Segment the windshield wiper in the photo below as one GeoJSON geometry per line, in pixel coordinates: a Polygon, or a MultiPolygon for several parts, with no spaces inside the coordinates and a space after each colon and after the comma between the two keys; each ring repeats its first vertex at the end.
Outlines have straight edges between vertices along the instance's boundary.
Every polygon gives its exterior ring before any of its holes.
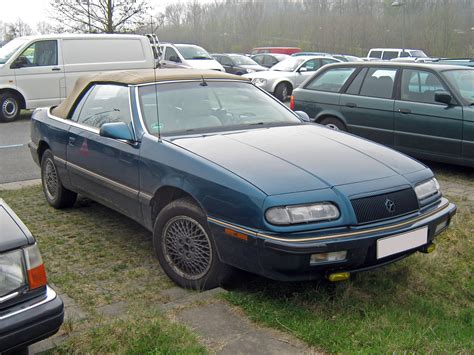
{"type": "Polygon", "coordinates": [[[195,56],[190,59],[211,59],[211,58],[204,56],[195,56]]]}

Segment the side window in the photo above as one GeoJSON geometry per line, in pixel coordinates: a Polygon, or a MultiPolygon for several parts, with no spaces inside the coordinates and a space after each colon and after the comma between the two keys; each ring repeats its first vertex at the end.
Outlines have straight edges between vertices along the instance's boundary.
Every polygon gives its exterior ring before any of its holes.
{"type": "Polygon", "coordinates": [[[380,58],[378,59],[382,58],[382,51],[370,51],[369,56],[371,58],[380,58]]]}
{"type": "Polygon", "coordinates": [[[223,56],[221,62],[222,65],[227,66],[232,66],[233,64],[231,60],[227,57],[223,56]]]}
{"type": "Polygon", "coordinates": [[[361,85],[363,81],[368,69],[367,68],[363,68],[357,75],[354,79],[349,86],[346,91],[347,94],[355,95],[359,95],[361,85]]]}
{"type": "Polygon", "coordinates": [[[327,58],[329,59],[321,59],[322,66],[329,64],[335,63],[339,62],[338,61],[331,59],[327,58]]]}
{"type": "Polygon", "coordinates": [[[409,53],[409,52],[405,50],[401,52],[400,55],[401,58],[406,57],[411,57],[411,53],[409,53]]]}
{"type": "Polygon", "coordinates": [[[436,75],[430,72],[419,70],[404,69],[402,73],[401,90],[401,100],[438,104],[434,99],[435,93],[441,91],[445,91],[445,89],[436,75]]]}
{"type": "Polygon", "coordinates": [[[300,67],[303,68],[303,67],[307,69],[307,71],[315,71],[320,68],[321,64],[319,59],[312,59],[307,61],[300,67]]]}
{"type": "Polygon", "coordinates": [[[271,56],[267,55],[263,57],[263,65],[268,66],[266,67],[271,67],[277,63],[276,59],[271,56]]]}
{"type": "Polygon", "coordinates": [[[47,41],[41,41],[35,42],[25,49],[22,53],[17,60],[21,61],[22,67],[45,66],[53,66],[58,64],[57,44],[57,40],[49,40],[47,41]]]}
{"type": "Polygon", "coordinates": [[[398,51],[385,51],[384,50],[382,59],[386,60],[395,59],[393,58],[398,58],[398,51]]]}
{"type": "Polygon", "coordinates": [[[261,64],[263,64],[263,59],[265,59],[261,56],[259,55],[255,55],[257,56],[252,57],[253,60],[259,64],[263,65],[261,64]]]}
{"type": "Polygon", "coordinates": [[[360,91],[360,95],[365,96],[375,97],[382,98],[392,98],[393,90],[394,83],[397,69],[381,68],[370,68],[367,74],[363,83],[360,91]]]}
{"type": "Polygon", "coordinates": [[[309,83],[306,87],[306,89],[322,91],[333,92],[339,92],[344,84],[355,70],[355,68],[334,68],[327,71],[317,77],[309,83]]]}
{"type": "Polygon", "coordinates": [[[166,49],[165,56],[164,60],[177,62],[181,62],[177,53],[172,47],[167,47],[166,49]]]}
{"type": "Polygon", "coordinates": [[[72,116],[72,120],[91,127],[100,128],[104,123],[119,122],[131,123],[131,118],[129,104],[129,90],[127,86],[111,85],[94,85],[82,99],[76,108],[72,116]]]}

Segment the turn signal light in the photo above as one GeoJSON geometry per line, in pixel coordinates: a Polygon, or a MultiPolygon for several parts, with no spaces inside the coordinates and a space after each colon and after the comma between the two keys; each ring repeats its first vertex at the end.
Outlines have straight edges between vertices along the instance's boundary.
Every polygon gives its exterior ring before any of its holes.
{"type": "Polygon", "coordinates": [[[345,281],[349,279],[350,277],[350,273],[348,272],[342,272],[338,273],[333,273],[328,276],[328,280],[332,282],[345,281]]]}
{"type": "Polygon", "coordinates": [[[35,289],[46,285],[47,281],[46,272],[38,246],[35,244],[25,249],[25,253],[27,270],[29,287],[31,289],[35,289]]]}
{"type": "Polygon", "coordinates": [[[290,100],[290,109],[293,110],[294,110],[295,104],[294,97],[295,96],[291,95],[290,100]]]}

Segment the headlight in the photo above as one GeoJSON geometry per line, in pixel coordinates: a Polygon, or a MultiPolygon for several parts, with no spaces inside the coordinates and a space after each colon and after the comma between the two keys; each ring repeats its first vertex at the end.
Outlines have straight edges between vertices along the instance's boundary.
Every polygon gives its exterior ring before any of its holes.
{"type": "Polygon", "coordinates": [[[20,288],[26,284],[25,276],[24,272],[23,255],[23,250],[16,250],[16,251],[0,254],[0,297],[4,296],[20,288]]]}
{"type": "Polygon", "coordinates": [[[440,186],[436,179],[434,178],[433,178],[425,182],[421,183],[416,186],[415,187],[415,192],[417,196],[418,200],[422,200],[430,196],[437,194],[440,190],[440,186]]]}
{"type": "Polygon", "coordinates": [[[266,79],[258,78],[254,78],[252,81],[253,84],[258,86],[262,86],[266,84],[267,80],[266,79]]]}
{"type": "Polygon", "coordinates": [[[320,203],[308,205],[300,205],[290,206],[274,207],[267,210],[265,214],[267,221],[272,224],[279,225],[285,225],[323,221],[332,220],[339,218],[340,213],[337,207],[333,204],[328,202],[320,203]]]}

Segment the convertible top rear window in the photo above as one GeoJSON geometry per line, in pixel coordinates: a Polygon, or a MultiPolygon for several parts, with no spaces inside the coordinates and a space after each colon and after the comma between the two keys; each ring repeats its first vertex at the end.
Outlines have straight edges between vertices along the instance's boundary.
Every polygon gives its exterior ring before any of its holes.
{"type": "Polygon", "coordinates": [[[232,129],[237,129],[252,126],[260,127],[268,125],[297,124],[301,122],[294,114],[281,104],[250,84],[245,82],[194,81],[191,82],[167,83],[143,86],[139,88],[141,110],[147,130],[152,134],[180,134],[232,129]]]}

